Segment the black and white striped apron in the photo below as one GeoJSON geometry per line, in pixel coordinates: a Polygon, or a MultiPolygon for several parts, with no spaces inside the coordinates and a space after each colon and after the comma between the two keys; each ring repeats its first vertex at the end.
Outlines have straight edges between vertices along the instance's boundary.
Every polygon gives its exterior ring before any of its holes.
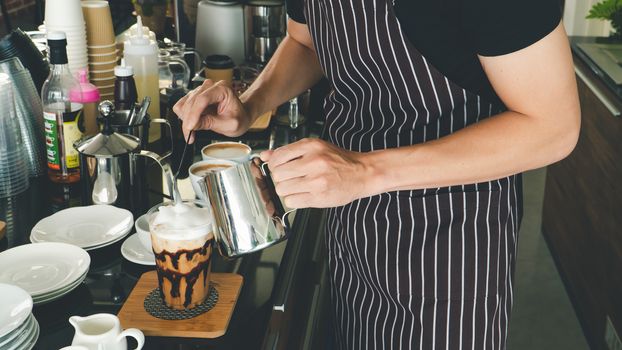
{"type": "MultiPolygon", "coordinates": [[[[392,192],[358,200],[347,205],[330,210],[327,234],[332,296],[337,342],[342,349],[376,348],[391,349],[504,349],[512,302],[512,282],[516,256],[517,231],[522,212],[522,195],[520,174],[490,182],[421,190],[392,192]]],[[[459,87],[429,64],[404,36],[390,0],[306,0],[305,15],[321,65],[332,86],[332,91],[325,101],[326,127],[331,142],[343,148],[361,152],[412,145],[440,138],[504,110],[503,106],[487,101],[459,87]]]]}

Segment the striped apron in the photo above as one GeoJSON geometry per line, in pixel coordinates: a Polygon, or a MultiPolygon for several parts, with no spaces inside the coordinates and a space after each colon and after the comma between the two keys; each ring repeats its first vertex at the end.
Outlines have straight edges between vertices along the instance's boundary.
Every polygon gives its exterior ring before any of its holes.
{"type": "MultiPolygon", "coordinates": [[[[336,341],[341,349],[504,349],[513,297],[512,285],[516,254],[517,235],[522,211],[522,191],[520,174],[489,182],[420,190],[391,192],[361,199],[329,211],[327,238],[336,341]]],[[[327,135],[332,143],[349,150],[361,152],[412,145],[440,138],[504,110],[504,106],[483,99],[458,86],[433,67],[405,37],[390,0],[306,0],[305,15],[323,71],[331,83],[332,90],[325,101],[327,135]]]]}

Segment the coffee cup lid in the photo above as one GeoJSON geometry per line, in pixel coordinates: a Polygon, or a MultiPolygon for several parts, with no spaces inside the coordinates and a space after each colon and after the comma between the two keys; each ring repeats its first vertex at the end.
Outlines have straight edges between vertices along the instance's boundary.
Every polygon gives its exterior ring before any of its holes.
{"type": "Polygon", "coordinates": [[[216,54],[214,55],[210,55],[206,57],[203,63],[207,68],[214,69],[227,69],[234,68],[235,64],[231,57],[224,55],[220,55],[216,54]]]}

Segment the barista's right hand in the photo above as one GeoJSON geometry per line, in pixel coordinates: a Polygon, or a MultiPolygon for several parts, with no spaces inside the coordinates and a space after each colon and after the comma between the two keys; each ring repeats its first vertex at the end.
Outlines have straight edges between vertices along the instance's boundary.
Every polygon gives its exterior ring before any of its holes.
{"type": "MultiPolygon", "coordinates": [[[[239,136],[246,132],[250,126],[251,122],[251,116],[233,90],[229,87],[225,81],[220,81],[215,83],[208,78],[201,86],[191,91],[184,97],[177,102],[173,108],[176,115],[183,121],[182,128],[185,139],[188,139],[188,134],[194,130],[211,130],[220,134],[231,137],[239,136]]],[[[193,143],[195,138],[193,133],[189,142],[193,143]]]]}

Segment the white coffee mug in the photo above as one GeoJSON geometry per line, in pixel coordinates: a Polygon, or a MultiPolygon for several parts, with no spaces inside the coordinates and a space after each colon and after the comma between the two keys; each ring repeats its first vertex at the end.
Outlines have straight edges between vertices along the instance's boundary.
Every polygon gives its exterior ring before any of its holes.
{"type": "Polygon", "coordinates": [[[248,145],[237,142],[216,142],[208,145],[202,148],[201,155],[203,160],[229,160],[238,163],[243,163],[249,160],[252,150],[248,145]]]}
{"type": "Polygon", "coordinates": [[[237,163],[233,161],[229,160],[211,159],[196,162],[189,167],[189,177],[194,191],[197,197],[205,203],[209,203],[209,200],[203,191],[197,181],[202,181],[205,175],[207,170],[199,172],[197,170],[202,167],[210,165],[221,165],[225,167],[235,166],[237,163]]]}
{"type": "Polygon", "coordinates": [[[148,215],[144,214],[138,218],[135,222],[135,228],[141,243],[148,251],[152,250],[151,238],[150,235],[148,219],[148,215]]]}

